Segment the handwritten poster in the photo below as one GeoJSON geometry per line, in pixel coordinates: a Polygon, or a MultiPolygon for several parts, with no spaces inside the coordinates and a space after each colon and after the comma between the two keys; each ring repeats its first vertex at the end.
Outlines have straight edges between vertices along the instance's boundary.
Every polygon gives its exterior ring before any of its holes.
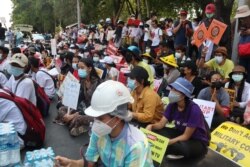
{"type": "Polygon", "coordinates": [[[64,93],[62,101],[63,105],[67,106],[68,107],[76,110],[77,108],[78,101],[80,89],[80,83],[79,83],[69,80],[66,84],[65,82],[64,88],[65,86],[64,91],[64,93]]]}
{"type": "Polygon", "coordinates": [[[204,116],[206,121],[207,121],[209,127],[211,127],[211,125],[215,109],[215,102],[208,101],[199,99],[193,99],[194,102],[199,105],[200,108],[203,113],[204,116]]]}

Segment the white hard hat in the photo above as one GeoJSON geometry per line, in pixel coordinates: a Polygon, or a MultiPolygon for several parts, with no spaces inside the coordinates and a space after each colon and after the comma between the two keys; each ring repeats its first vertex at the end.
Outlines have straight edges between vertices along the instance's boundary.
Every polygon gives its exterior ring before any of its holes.
{"type": "Polygon", "coordinates": [[[111,113],[119,106],[126,103],[133,103],[134,100],[129,91],[127,87],[123,84],[117,81],[109,80],[108,80],[99,85],[94,92],[91,101],[91,106],[89,107],[85,110],[85,114],[90,116],[93,117],[98,117],[107,114],[111,113]]]}

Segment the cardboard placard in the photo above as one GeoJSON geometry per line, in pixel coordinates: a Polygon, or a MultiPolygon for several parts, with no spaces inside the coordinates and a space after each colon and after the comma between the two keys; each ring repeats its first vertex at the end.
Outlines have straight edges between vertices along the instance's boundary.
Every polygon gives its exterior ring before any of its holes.
{"type": "Polygon", "coordinates": [[[207,38],[207,29],[204,23],[202,23],[195,31],[193,35],[193,38],[195,42],[195,45],[199,48],[202,44],[207,38]]]}
{"type": "Polygon", "coordinates": [[[118,50],[115,46],[113,42],[109,42],[108,47],[107,45],[106,53],[109,55],[116,55],[118,51],[118,50]]]}
{"type": "Polygon", "coordinates": [[[225,31],[227,27],[227,25],[215,19],[214,18],[210,25],[208,31],[208,36],[207,34],[208,39],[212,40],[214,44],[218,45],[221,39],[221,38],[225,31]]]}
{"type": "Polygon", "coordinates": [[[154,79],[154,91],[157,92],[158,92],[158,90],[162,82],[162,79],[154,79]]]}
{"type": "Polygon", "coordinates": [[[151,131],[147,130],[143,128],[140,128],[140,129],[146,136],[148,140],[151,145],[152,159],[157,162],[161,164],[167,148],[169,141],[169,139],[163,136],[157,134],[151,131]]]}
{"type": "Polygon", "coordinates": [[[120,56],[110,55],[110,57],[112,57],[114,61],[115,64],[120,64],[123,58],[124,57],[120,56]]]}
{"type": "Polygon", "coordinates": [[[104,71],[102,69],[95,67],[95,69],[97,73],[97,75],[100,77],[98,78],[102,78],[104,71]]]}
{"type": "Polygon", "coordinates": [[[211,135],[210,148],[218,153],[241,166],[248,167],[250,166],[249,160],[250,154],[250,130],[247,129],[237,124],[230,122],[225,122],[222,124],[213,131],[211,135]]]}
{"type": "Polygon", "coordinates": [[[65,88],[65,84],[66,84],[71,81],[78,83],[79,83],[79,80],[76,78],[75,77],[72,73],[68,72],[68,73],[64,79],[57,93],[59,97],[63,97],[65,88]]]}
{"type": "Polygon", "coordinates": [[[76,110],[77,108],[78,101],[80,90],[80,83],[75,82],[70,80],[69,79],[66,83],[65,81],[64,88],[64,93],[63,97],[62,102],[63,105],[76,110]]]}
{"type": "Polygon", "coordinates": [[[233,104],[235,100],[235,94],[236,96],[235,91],[236,90],[230,89],[224,89],[228,92],[230,99],[230,107],[232,111],[233,107],[233,104]]]}
{"type": "Polygon", "coordinates": [[[193,99],[194,102],[199,105],[200,108],[203,113],[204,116],[206,121],[207,121],[209,127],[210,129],[211,125],[215,109],[215,107],[216,103],[214,102],[204,100],[198,99],[193,99]]]}

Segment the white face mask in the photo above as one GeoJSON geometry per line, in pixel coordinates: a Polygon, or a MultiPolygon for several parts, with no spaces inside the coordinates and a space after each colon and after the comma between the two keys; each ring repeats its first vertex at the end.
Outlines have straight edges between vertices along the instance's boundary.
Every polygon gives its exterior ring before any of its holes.
{"type": "Polygon", "coordinates": [[[169,66],[165,64],[163,64],[163,68],[165,69],[169,69],[169,66]]]}
{"type": "Polygon", "coordinates": [[[176,58],[179,59],[181,58],[181,53],[176,52],[175,55],[176,58]]]}
{"type": "Polygon", "coordinates": [[[147,59],[143,59],[143,63],[144,61],[147,65],[149,61],[147,59]]]}
{"type": "Polygon", "coordinates": [[[117,124],[116,122],[116,124],[113,128],[108,125],[107,124],[111,121],[112,121],[113,118],[108,121],[109,122],[103,123],[102,121],[95,119],[92,127],[92,132],[99,137],[100,137],[110,134],[115,127],[117,126],[120,121],[119,120],[117,124]]]}
{"type": "Polygon", "coordinates": [[[233,73],[232,78],[235,82],[241,82],[243,80],[244,76],[241,74],[234,74],[233,73]]]}
{"type": "Polygon", "coordinates": [[[175,103],[180,101],[181,99],[181,95],[176,93],[172,91],[171,90],[168,96],[169,100],[169,103],[175,103]]]}
{"type": "Polygon", "coordinates": [[[223,57],[221,56],[215,56],[215,60],[217,64],[221,64],[223,60],[223,57]]]}

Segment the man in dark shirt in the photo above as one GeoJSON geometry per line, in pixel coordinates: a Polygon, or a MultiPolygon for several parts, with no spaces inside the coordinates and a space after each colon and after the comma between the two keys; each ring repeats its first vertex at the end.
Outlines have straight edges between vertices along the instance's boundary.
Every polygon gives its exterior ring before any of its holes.
{"type": "Polygon", "coordinates": [[[180,20],[176,21],[174,25],[173,33],[175,34],[174,45],[175,47],[181,45],[186,46],[187,48],[189,41],[188,41],[189,39],[192,35],[193,31],[191,22],[188,20],[187,19],[187,11],[182,10],[181,12],[180,10],[180,20]]]}
{"type": "Polygon", "coordinates": [[[2,25],[0,22],[0,46],[4,46],[5,34],[6,29],[2,27],[2,25]]]}

